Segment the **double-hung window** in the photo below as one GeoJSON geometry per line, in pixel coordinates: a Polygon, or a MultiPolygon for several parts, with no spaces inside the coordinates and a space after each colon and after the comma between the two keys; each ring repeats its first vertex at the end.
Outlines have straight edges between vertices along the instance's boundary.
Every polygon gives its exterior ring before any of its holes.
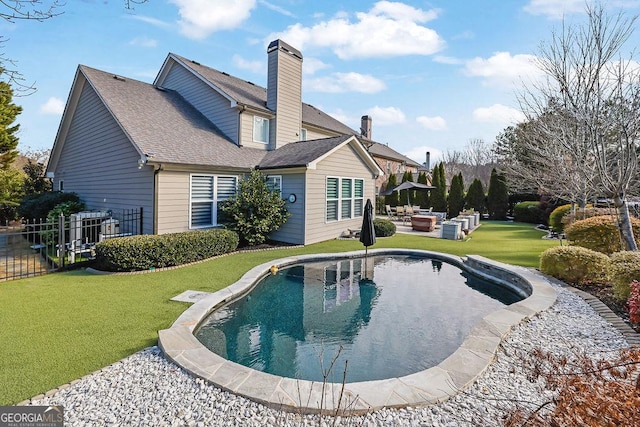
{"type": "Polygon", "coordinates": [[[328,177],[326,181],[326,222],[350,219],[363,216],[364,196],[364,180],[353,178],[328,177]]]}
{"type": "Polygon", "coordinates": [[[276,192],[279,194],[283,193],[282,192],[282,177],[279,175],[268,175],[266,178],[266,184],[270,191],[272,192],[276,192]]]}
{"type": "Polygon", "coordinates": [[[190,228],[201,228],[214,226],[218,225],[218,219],[220,216],[220,208],[221,202],[225,201],[235,194],[237,185],[237,177],[233,176],[201,175],[191,175],[190,190],[190,228]]]}
{"type": "Polygon", "coordinates": [[[258,116],[254,116],[253,131],[253,140],[256,142],[260,142],[268,145],[269,139],[269,119],[262,117],[258,116]]]}

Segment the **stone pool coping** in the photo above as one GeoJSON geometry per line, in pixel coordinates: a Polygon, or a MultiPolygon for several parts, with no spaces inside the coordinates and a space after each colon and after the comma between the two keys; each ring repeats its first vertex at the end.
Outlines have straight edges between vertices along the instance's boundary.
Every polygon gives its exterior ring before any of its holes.
{"type": "Polygon", "coordinates": [[[219,291],[202,297],[180,315],[170,328],[159,331],[158,344],[166,357],[192,374],[210,382],[223,389],[273,408],[304,413],[336,413],[340,415],[356,415],[388,407],[424,406],[444,401],[472,384],[494,359],[498,345],[514,326],[548,308],[556,301],[557,293],[543,278],[526,269],[520,269],[476,255],[468,255],[464,258],[430,251],[402,249],[375,249],[367,251],[371,255],[410,255],[441,259],[472,273],[497,281],[528,297],[489,314],[476,324],[458,349],[438,365],[423,371],[397,378],[349,383],[325,383],[281,377],[252,369],[230,361],[210,351],[195,338],[193,332],[210,313],[247,293],[263,277],[269,274],[272,266],[282,267],[302,262],[362,257],[366,251],[356,251],[343,253],[303,255],[279,259],[254,267],[233,284],[219,291]]]}

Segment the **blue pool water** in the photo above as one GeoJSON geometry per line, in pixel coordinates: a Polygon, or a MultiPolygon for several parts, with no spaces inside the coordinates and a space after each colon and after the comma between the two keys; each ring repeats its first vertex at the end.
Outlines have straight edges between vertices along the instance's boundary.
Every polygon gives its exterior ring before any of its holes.
{"type": "Polygon", "coordinates": [[[362,258],[312,262],[287,267],[261,280],[248,295],[212,313],[196,331],[196,338],[214,352],[228,359],[251,368],[281,376],[316,381],[341,382],[345,371],[347,383],[403,376],[433,367],[441,362],[458,348],[476,323],[489,313],[523,298],[508,289],[467,274],[457,267],[442,261],[417,257],[384,255],[362,258]]]}

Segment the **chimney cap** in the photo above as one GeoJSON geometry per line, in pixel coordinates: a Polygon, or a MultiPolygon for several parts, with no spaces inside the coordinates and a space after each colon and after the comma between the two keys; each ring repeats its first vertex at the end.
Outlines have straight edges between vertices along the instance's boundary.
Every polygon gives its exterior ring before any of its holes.
{"type": "Polygon", "coordinates": [[[273,51],[280,49],[297,57],[302,60],[303,57],[301,52],[297,49],[294,48],[285,42],[279,39],[272,41],[269,45],[267,49],[267,53],[271,53],[273,51]]]}

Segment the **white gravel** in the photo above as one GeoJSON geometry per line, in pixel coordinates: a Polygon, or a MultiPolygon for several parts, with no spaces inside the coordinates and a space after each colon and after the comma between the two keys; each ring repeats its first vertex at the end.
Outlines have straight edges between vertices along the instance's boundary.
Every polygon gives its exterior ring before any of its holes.
{"type": "Polygon", "coordinates": [[[63,405],[65,410],[65,425],[72,426],[92,425],[179,426],[332,426],[482,426],[500,425],[500,420],[516,401],[536,407],[548,397],[541,384],[527,381],[527,370],[523,364],[523,357],[538,348],[558,354],[570,355],[587,352],[595,357],[604,357],[629,345],[620,333],[601,317],[578,296],[567,290],[554,285],[558,291],[557,303],[546,311],[514,328],[499,348],[496,360],[474,384],[465,391],[441,404],[421,408],[385,409],[362,416],[334,418],[282,412],[231,394],[192,376],[165,359],[157,347],[147,349],[86,377],[69,387],[43,399],[32,401],[33,405],[63,405]]]}

